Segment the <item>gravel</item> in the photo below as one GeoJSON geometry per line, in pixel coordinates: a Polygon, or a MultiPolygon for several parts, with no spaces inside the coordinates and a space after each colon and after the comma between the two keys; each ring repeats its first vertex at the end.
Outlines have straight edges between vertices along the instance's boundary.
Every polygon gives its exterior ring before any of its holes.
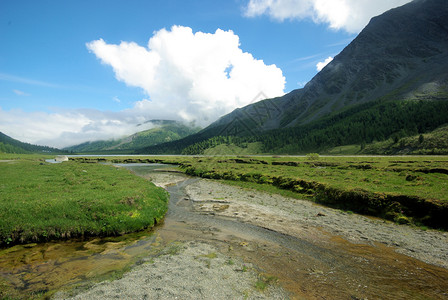
{"type": "MultiPolygon", "coordinates": [[[[69,299],[227,299],[287,299],[288,295],[277,285],[269,285],[264,289],[260,287],[256,288],[257,282],[262,285],[262,278],[251,264],[246,264],[240,260],[219,253],[215,247],[205,243],[193,241],[185,243],[175,243],[169,246],[156,257],[150,257],[145,259],[143,264],[137,267],[130,272],[125,274],[123,278],[109,282],[102,282],[85,292],[69,299]]],[[[66,298],[60,294],[56,298],[66,298]]]]}
{"type": "Polygon", "coordinates": [[[375,243],[381,243],[395,248],[397,252],[410,256],[430,264],[448,268],[448,233],[434,230],[424,230],[406,225],[400,225],[377,218],[368,217],[322,206],[306,200],[299,200],[223,184],[210,180],[202,180],[188,186],[186,190],[198,211],[237,218],[241,221],[264,227],[287,234],[299,236],[303,238],[307,236],[313,237],[317,235],[320,228],[332,235],[338,235],[353,243],[367,243],[371,245],[375,243]]]}
{"type": "MultiPolygon", "coordinates": [[[[198,213],[235,219],[243,223],[248,223],[287,235],[308,239],[314,243],[331,243],[331,236],[339,236],[352,243],[367,244],[374,246],[380,243],[392,247],[398,252],[437,266],[448,268],[448,233],[431,230],[424,230],[404,225],[399,225],[379,219],[367,217],[317,205],[309,201],[290,198],[227,185],[211,180],[200,179],[186,187],[187,198],[192,204],[192,209],[198,213]]],[[[70,299],[252,299],[288,299],[290,295],[274,280],[265,286],[266,279],[258,266],[245,263],[242,259],[220,252],[216,246],[199,239],[185,242],[173,242],[157,255],[144,258],[143,263],[124,275],[121,279],[100,283],[70,299]]],[[[160,186],[165,186],[185,179],[184,175],[173,173],[152,174],[150,179],[160,186]]],[[[56,299],[68,299],[67,294],[60,293],[55,296],[56,299]]]]}

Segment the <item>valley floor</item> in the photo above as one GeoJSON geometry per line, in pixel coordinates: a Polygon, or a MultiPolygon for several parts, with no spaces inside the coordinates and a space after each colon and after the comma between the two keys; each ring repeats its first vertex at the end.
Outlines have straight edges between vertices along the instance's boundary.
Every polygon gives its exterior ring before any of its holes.
{"type": "MultiPolygon", "coordinates": [[[[168,214],[165,226],[160,232],[161,236],[179,246],[175,253],[147,259],[145,264],[139,266],[119,280],[100,284],[76,297],[76,299],[91,298],[99,299],[128,296],[141,299],[171,299],[175,297],[197,299],[271,299],[275,298],[312,299],[321,299],[329,296],[334,299],[385,297],[397,299],[411,295],[437,299],[447,297],[448,283],[448,233],[431,230],[425,230],[320,206],[308,201],[299,200],[223,184],[212,180],[200,179],[184,188],[188,196],[175,204],[187,207],[197,214],[214,218],[229,219],[277,233],[289,239],[300,239],[305,250],[301,253],[283,247],[279,247],[253,237],[242,238],[214,227],[201,227],[194,221],[171,222],[168,214]]],[[[184,175],[173,173],[155,173],[148,176],[156,185],[164,186],[184,180],[184,175]]]]}

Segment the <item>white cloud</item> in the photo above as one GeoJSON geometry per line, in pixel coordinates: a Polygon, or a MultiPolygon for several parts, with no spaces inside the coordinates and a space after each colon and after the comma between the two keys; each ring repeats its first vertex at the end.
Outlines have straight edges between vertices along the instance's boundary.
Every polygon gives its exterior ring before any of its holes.
{"type": "MultiPolygon", "coordinates": [[[[168,119],[195,123],[204,126],[236,108],[248,104],[261,92],[270,97],[284,95],[285,80],[281,70],[274,65],[268,65],[240,49],[239,37],[231,31],[218,30],[214,33],[194,32],[188,27],[173,26],[170,31],[164,29],[154,33],[146,48],[131,42],[122,42],[118,45],[108,44],[103,40],[92,41],[86,45],[103,63],[111,66],[117,79],[129,85],[143,89],[148,97],[134,103],[133,107],[117,112],[81,109],[46,112],[27,112],[20,110],[0,110],[0,131],[21,141],[60,148],[81,143],[86,141],[103,140],[126,136],[149,128],[155,125],[146,122],[152,119],[168,119]]],[[[0,73],[0,80],[24,81],[35,84],[40,83],[0,73]]],[[[111,99],[118,103],[123,102],[117,96],[111,99]]]]}
{"type": "Polygon", "coordinates": [[[331,57],[326,58],[323,62],[319,62],[316,64],[316,68],[319,73],[328,63],[330,63],[333,59],[333,57],[329,56],[331,57]]]}
{"type": "Polygon", "coordinates": [[[174,26],[169,30],[163,29],[154,33],[148,43],[147,48],[132,42],[122,42],[118,45],[108,44],[102,39],[88,43],[87,48],[97,56],[103,63],[112,66],[117,79],[124,82],[128,85],[142,88],[151,100],[143,100],[137,103],[135,109],[164,118],[188,121],[195,121],[199,124],[206,125],[236,108],[249,104],[255,95],[262,91],[269,97],[284,95],[285,79],[281,70],[274,65],[267,65],[261,60],[255,59],[250,53],[244,52],[239,47],[239,37],[231,31],[224,31],[219,29],[214,33],[193,32],[190,27],[174,26]]]}
{"type": "Polygon", "coordinates": [[[146,117],[138,113],[135,109],[125,110],[118,112],[107,112],[89,109],[67,110],[63,110],[55,112],[27,112],[17,109],[7,111],[0,109],[0,131],[18,140],[34,144],[47,145],[60,148],[81,143],[86,141],[103,140],[126,136],[138,132],[154,127],[150,122],[139,126],[138,125],[147,121],[146,117]]]}
{"type": "Polygon", "coordinates": [[[367,24],[371,18],[380,14],[388,10],[405,4],[413,0],[311,0],[250,0],[245,10],[246,17],[253,17],[265,14],[276,20],[283,21],[286,19],[311,19],[317,23],[327,23],[330,28],[337,30],[342,29],[350,33],[356,33],[362,30],[367,24]]]}
{"type": "Polygon", "coordinates": [[[21,96],[30,96],[30,94],[22,91],[20,90],[14,89],[13,91],[16,95],[21,96]]]}

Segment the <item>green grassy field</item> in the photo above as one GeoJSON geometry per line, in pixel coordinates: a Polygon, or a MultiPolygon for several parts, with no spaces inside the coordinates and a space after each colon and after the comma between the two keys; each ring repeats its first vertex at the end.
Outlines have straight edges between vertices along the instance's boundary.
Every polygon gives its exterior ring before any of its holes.
{"type": "Polygon", "coordinates": [[[50,164],[45,162],[37,156],[0,156],[0,183],[0,246],[5,246],[17,243],[86,236],[96,236],[117,235],[152,227],[157,222],[161,220],[167,210],[168,197],[167,192],[144,179],[136,176],[124,169],[108,165],[94,164],[82,164],[74,162],[66,162],[59,164],[50,164]],[[15,159],[9,162],[5,159],[15,159]]]}
{"type": "MultiPolygon", "coordinates": [[[[179,156],[119,157],[106,159],[116,162],[158,162],[176,164],[187,174],[230,182],[240,185],[264,191],[279,193],[297,198],[308,199],[328,206],[383,218],[403,224],[412,223],[418,225],[448,230],[448,222],[446,218],[448,214],[448,156],[330,156],[308,155],[303,157],[251,156],[179,156]]],[[[79,158],[80,161],[95,162],[99,158],[79,158]]]]}

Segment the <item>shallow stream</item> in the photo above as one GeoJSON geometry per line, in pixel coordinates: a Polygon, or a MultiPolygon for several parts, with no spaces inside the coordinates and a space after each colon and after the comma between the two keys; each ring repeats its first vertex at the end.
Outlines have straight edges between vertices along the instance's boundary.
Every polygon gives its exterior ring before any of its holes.
{"type": "MultiPolygon", "coordinates": [[[[322,230],[321,236],[300,238],[296,236],[280,233],[266,227],[255,226],[234,218],[226,218],[198,212],[193,209],[192,201],[186,196],[185,187],[201,179],[184,176],[184,180],[167,188],[170,193],[170,206],[164,222],[153,230],[112,238],[99,238],[82,241],[68,241],[40,244],[21,245],[0,251],[0,289],[10,289],[27,298],[30,294],[45,297],[60,289],[75,288],[82,289],[92,285],[95,281],[120,277],[122,273],[140,262],[140,258],[156,255],[167,245],[171,243],[198,240],[213,244],[226,255],[238,257],[258,267],[258,271],[275,276],[279,279],[279,284],[292,293],[292,298],[301,299],[448,299],[448,270],[423,263],[415,259],[397,253],[391,248],[381,245],[353,244],[338,236],[332,236],[322,230]]],[[[140,176],[157,175],[160,165],[126,165],[140,176]]]]}

